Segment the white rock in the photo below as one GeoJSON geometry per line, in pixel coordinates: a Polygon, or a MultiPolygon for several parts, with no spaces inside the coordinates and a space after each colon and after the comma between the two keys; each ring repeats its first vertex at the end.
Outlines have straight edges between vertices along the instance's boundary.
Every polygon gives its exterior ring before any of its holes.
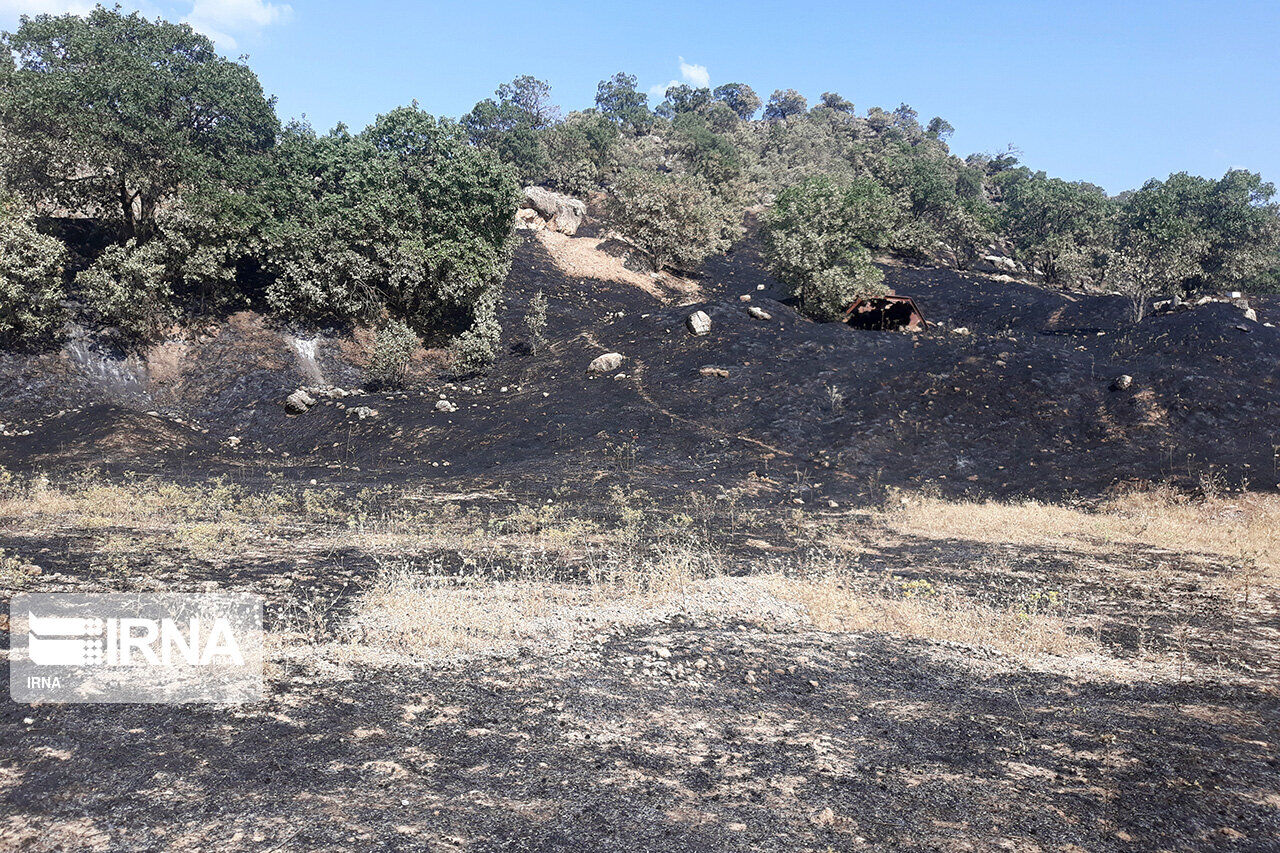
{"type": "Polygon", "coordinates": [[[588,371],[592,374],[597,375],[601,375],[611,373],[621,366],[624,359],[622,354],[615,352],[611,352],[599,356],[592,361],[588,367],[588,371]]]}
{"type": "Polygon", "coordinates": [[[749,306],[747,309],[749,315],[756,319],[763,320],[772,320],[772,315],[763,309],[756,306],[749,306]]]}
{"type": "Polygon", "coordinates": [[[289,413],[299,414],[307,412],[310,408],[316,404],[316,400],[305,391],[300,389],[294,392],[287,397],[284,406],[289,413]]]}
{"type": "Polygon", "coordinates": [[[704,311],[698,310],[689,315],[686,319],[686,327],[691,334],[695,336],[703,336],[708,334],[711,330],[711,318],[704,311]]]}

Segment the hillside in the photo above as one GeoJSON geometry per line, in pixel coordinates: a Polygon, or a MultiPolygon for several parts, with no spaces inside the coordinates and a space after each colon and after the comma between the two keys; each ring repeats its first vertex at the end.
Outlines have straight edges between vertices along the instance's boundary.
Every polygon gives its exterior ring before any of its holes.
{"type": "Polygon", "coordinates": [[[889,286],[915,298],[934,328],[922,334],[860,331],[806,320],[780,301],[778,285],[762,272],[752,239],[707,265],[694,290],[656,295],[632,283],[576,277],[557,266],[538,239],[525,235],[506,283],[504,357],[484,376],[456,380],[426,369],[403,391],[328,400],[300,417],[286,413],[282,400],[299,386],[324,384],[359,390],[365,348],[349,338],[291,332],[246,313],[193,330],[131,359],[111,358],[85,338],[43,357],[3,356],[0,390],[8,402],[1,448],[8,467],[52,471],[102,464],[114,470],[221,473],[252,481],[270,471],[301,481],[321,473],[347,481],[484,482],[535,494],[555,484],[587,495],[603,477],[661,490],[729,488],[754,475],[775,499],[877,500],[882,487],[931,488],[949,495],[1097,498],[1118,486],[1165,481],[1196,489],[1205,481],[1270,489],[1277,487],[1275,415],[1280,399],[1280,305],[1275,297],[1252,297],[1256,321],[1228,302],[1127,322],[1117,297],[1056,291],[976,274],[898,265],[885,267],[889,286]],[[549,297],[549,347],[534,356],[521,351],[521,320],[530,296],[541,289],[549,297]],[[590,378],[585,368],[596,355],[615,350],[627,357],[617,377],[590,378]],[[684,330],[685,317],[699,308],[713,318],[711,334],[697,338],[684,330]],[[771,315],[770,321],[751,318],[741,296],[771,315]],[[314,364],[300,353],[298,340],[315,341],[314,364]],[[377,409],[376,419],[352,416],[359,405],[377,409]],[[436,411],[442,395],[460,407],[457,412],[436,411]],[[1115,378],[1132,375],[1132,388],[1113,390],[1115,378]],[[700,375],[706,366],[724,368],[728,377],[700,375]]]}

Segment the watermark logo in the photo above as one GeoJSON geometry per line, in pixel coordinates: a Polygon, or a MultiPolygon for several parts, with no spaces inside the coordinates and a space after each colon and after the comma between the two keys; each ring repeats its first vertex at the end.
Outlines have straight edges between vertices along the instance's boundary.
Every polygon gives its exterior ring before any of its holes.
{"type": "Polygon", "coordinates": [[[19,702],[203,702],[226,703],[252,702],[262,698],[262,598],[251,594],[66,594],[17,594],[10,603],[10,696],[19,702]]]}

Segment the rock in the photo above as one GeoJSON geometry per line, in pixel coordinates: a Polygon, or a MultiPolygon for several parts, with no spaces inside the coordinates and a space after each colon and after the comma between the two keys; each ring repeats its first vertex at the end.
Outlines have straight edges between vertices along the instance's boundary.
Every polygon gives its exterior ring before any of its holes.
{"type": "Polygon", "coordinates": [[[316,404],[316,400],[305,391],[300,389],[294,392],[287,397],[284,405],[287,411],[294,414],[301,414],[307,412],[310,408],[316,404]]]}
{"type": "Polygon", "coordinates": [[[435,405],[435,410],[446,413],[452,413],[458,410],[457,406],[446,399],[439,399],[435,405]]]}
{"type": "Polygon", "coordinates": [[[763,309],[756,306],[749,306],[747,309],[748,314],[752,317],[759,320],[772,320],[772,315],[763,309]]]}
{"type": "Polygon", "coordinates": [[[365,406],[349,409],[348,414],[354,414],[361,420],[378,418],[379,414],[378,410],[365,406]]]}
{"type": "Polygon", "coordinates": [[[590,363],[588,370],[591,374],[597,375],[601,375],[613,372],[622,364],[624,357],[621,353],[611,352],[599,356],[590,363]]]}
{"type": "Polygon", "coordinates": [[[575,234],[586,212],[585,203],[572,197],[541,187],[531,186],[524,189],[522,207],[535,210],[546,223],[546,227],[567,235],[575,234]]]}
{"type": "Polygon", "coordinates": [[[958,327],[954,329],[953,328],[952,333],[960,335],[970,335],[970,330],[966,327],[958,327]]]}
{"type": "Polygon", "coordinates": [[[728,378],[730,374],[728,370],[723,368],[712,366],[705,366],[699,369],[700,375],[706,377],[728,378]]]}
{"type": "Polygon", "coordinates": [[[1114,379],[1111,385],[1112,390],[1121,391],[1129,390],[1132,386],[1133,382],[1133,377],[1129,375],[1120,375],[1114,379]]]}
{"type": "Polygon", "coordinates": [[[743,294],[738,297],[741,302],[750,302],[752,298],[750,294],[743,294]]]}
{"type": "Polygon", "coordinates": [[[688,316],[685,324],[690,334],[697,336],[703,336],[709,334],[711,327],[711,319],[704,311],[698,310],[688,316]]]}
{"type": "Polygon", "coordinates": [[[523,230],[540,230],[546,226],[538,211],[532,208],[520,208],[516,213],[516,219],[515,228],[523,230]]]}
{"type": "Polygon", "coordinates": [[[1251,307],[1245,309],[1244,314],[1245,319],[1250,321],[1257,322],[1257,317],[1256,310],[1251,307]]]}
{"type": "Polygon", "coordinates": [[[974,265],[976,269],[986,272],[1005,273],[1015,273],[1019,271],[1018,263],[1010,257],[994,254],[988,254],[981,257],[978,262],[974,265]]]}
{"type": "Polygon", "coordinates": [[[234,448],[238,447],[241,443],[241,438],[235,435],[231,435],[226,439],[226,443],[229,447],[234,448]]]}
{"type": "Polygon", "coordinates": [[[757,291],[764,291],[767,287],[763,284],[759,284],[755,287],[757,291]]]}

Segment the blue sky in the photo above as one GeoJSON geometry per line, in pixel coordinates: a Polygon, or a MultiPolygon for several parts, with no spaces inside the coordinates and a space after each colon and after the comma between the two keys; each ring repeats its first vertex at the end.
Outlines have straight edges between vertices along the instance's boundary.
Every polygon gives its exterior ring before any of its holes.
{"type": "MultiPolygon", "coordinates": [[[[597,81],[620,70],[638,75],[643,89],[677,80],[750,83],[763,97],[776,88],[796,88],[812,100],[825,90],[838,91],[862,110],[908,102],[926,119],[940,114],[957,128],[951,146],[959,154],[1018,146],[1028,165],[1068,179],[1091,180],[1114,193],[1181,170],[1217,177],[1230,167],[1246,167],[1280,182],[1280,1],[1268,2],[977,2],[715,2],[578,3],[523,0],[516,2],[335,2],[248,0],[143,3],[145,13],[192,22],[232,55],[245,52],[285,118],[306,114],[321,131],[340,121],[362,128],[375,114],[415,99],[432,113],[458,116],[504,81],[527,72],[551,82],[556,100],[567,110],[591,105],[597,81]]],[[[0,0],[0,27],[12,29],[22,12],[84,10],[85,0],[0,0]]]]}

